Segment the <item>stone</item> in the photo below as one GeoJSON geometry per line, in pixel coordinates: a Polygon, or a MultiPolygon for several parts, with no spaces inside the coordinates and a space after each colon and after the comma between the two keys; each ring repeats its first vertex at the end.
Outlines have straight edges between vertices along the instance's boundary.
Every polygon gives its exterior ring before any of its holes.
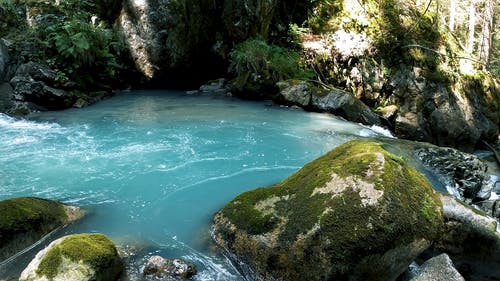
{"type": "Polygon", "coordinates": [[[226,79],[222,78],[218,79],[209,81],[203,85],[199,87],[199,92],[204,93],[208,93],[218,95],[225,95],[227,94],[229,90],[226,86],[226,79]]]}
{"type": "Polygon", "coordinates": [[[369,141],[351,141],[313,161],[280,183],[268,188],[259,188],[239,195],[215,215],[212,231],[212,237],[244,275],[260,280],[393,280],[400,275],[417,256],[426,249],[437,236],[442,227],[442,208],[439,198],[426,178],[400,158],[384,150],[380,144],[369,141]]]}
{"type": "Polygon", "coordinates": [[[4,79],[7,73],[7,69],[8,65],[10,59],[9,58],[8,48],[7,47],[2,39],[0,39],[0,84],[4,82],[4,79]]]}
{"type": "Polygon", "coordinates": [[[58,202],[44,199],[28,197],[21,197],[0,201],[0,261],[4,260],[31,245],[58,227],[68,224],[83,217],[84,211],[79,208],[65,205],[58,202]]]}
{"type": "Polygon", "coordinates": [[[13,100],[12,102],[14,92],[12,86],[8,83],[1,83],[0,81],[0,112],[5,112],[10,109],[13,105],[13,100]]]}
{"type": "Polygon", "coordinates": [[[297,105],[307,109],[331,113],[342,117],[350,121],[361,123],[367,125],[381,125],[381,120],[379,116],[371,111],[369,107],[348,93],[339,89],[325,90],[314,86],[309,82],[298,80],[289,80],[278,82],[277,85],[280,90],[280,94],[277,98],[278,102],[288,105],[297,105]]]}
{"type": "Polygon", "coordinates": [[[15,100],[19,101],[30,102],[47,109],[52,110],[59,110],[69,108],[74,104],[76,97],[69,93],[54,86],[57,85],[55,72],[49,68],[39,64],[31,62],[29,62],[19,66],[14,77],[9,81],[14,90],[13,96],[15,100]]]}
{"type": "Polygon", "coordinates": [[[283,81],[276,83],[280,90],[280,95],[284,102],[288,104],[297,105],[302,107],[306,107],[310,105],[312,96],[311,90],[311,86],[308,82],[304,81],[296,80],[290,80],[288,81],[283,81]]]}
{"type": "Polygon", "coordinates": [[[500,219],[500,199],[495,199],[497,200],[486,200],[474,203],[477,206],[487,214],[492,217],[495,218],[500,219]]]}
{"type": "Polygon", "coordinates": [[[361,123],[367,125],[381,125],[381,121],[379,116],[371,111],[369,107],[362,102],[351,95],[347,92],[337,89],[335,89],[330,91],[324,96],[313,95],[311,102],[312,107],[343,117],[350,121],[361,123]]]}
{"type": "Polygon", "coordinates": [[[437,241],[435,247],[437,251],[444,252],[449,255],[458,270],[466,280],[495,280],[495,276],[500,276],[500,234],[496,231],[497,225],[497,221],[478,210],[474,209],[447,195],[440,195],[443,206],[443,214],[445,221],[443,233],[437,241]]]}
{"type": "Polygon", "coordinates": [[[424,166],[437,174],[441,181],[451,189],[455,191],[457,197],[464,198],[474,199],[482,187],[487,167],[477,156],[459,151],[451,148],[433,147],[424,147],[414,149],[415,157],[421,161],[424,166]]]}
{"type": "Polygon", "coordinates": [[[465,280],[455,268],[451,259],[447,254],[442,254],[432,258],[423,263],[419,270],[418,274],[413,278],[409,281],[465,281],[465,280]]]}
{"type": "Polygon", "coordinates": [[[41,250],[22,272],[19,281],[63,281],[67,280],[78,281],[108,281],[117,280],[123,270],[123,263],[113,242],[103,234],[76,234],[65,236],[52,242],[45,249],[41,250]]]}
{"type": "Polygon", "coordinates": [[[56,78],[56,72],[51,69],[45,66],[33,62],[29,62],[19,66],[16,72],[16,76],[26,77],[27,76],[31,77],[34,80],[43,82],[48,85],[54,86],[56,78]]]}
{"type": "Polygon", "coordinates": [[[170,278],[185,278],[187,279],[192,277],[196,274],[197,270],[195,265],[189,262],[184,261],[180,259],[167,259],[160,256],[152,256],[147,262],[144,267],[144,275],[153,276],[162,280],[170,278]]]}

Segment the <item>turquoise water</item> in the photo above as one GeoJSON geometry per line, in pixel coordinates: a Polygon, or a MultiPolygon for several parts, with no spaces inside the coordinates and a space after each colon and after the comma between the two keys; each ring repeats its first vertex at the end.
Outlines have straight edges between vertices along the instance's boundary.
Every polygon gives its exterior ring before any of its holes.
{"type": "MultiPolygon", "coordinates": [[[[241,192],[279,182],[308,162],[346,141],[364,136],[380,135],[369,128],[341,120],[329,115],[303,112],[264,103],[248,102],[226,97],[192,96],[176,91],[133,91],[108,99],[88,108],[35,114],[28,120],[14,119],[0,114],[0,200],[21,196],[34,196],[53,199],[88,209],[90,214],[80,222],[58,232],[54,236],[71,233],[98,232],[106,234],[122,247],[129,247],[133,254],[128,266],[129,279],[134,279],[145,259],[154,254],[170,257],[182,257],[198,265],[199,273],[194,280],[242,280],[229,262],[209,245],[209,228],[213,214],[241,192]]],[[[0,279],[16,275],[39,249],[35,249],[0,267],[0,279]]]]}

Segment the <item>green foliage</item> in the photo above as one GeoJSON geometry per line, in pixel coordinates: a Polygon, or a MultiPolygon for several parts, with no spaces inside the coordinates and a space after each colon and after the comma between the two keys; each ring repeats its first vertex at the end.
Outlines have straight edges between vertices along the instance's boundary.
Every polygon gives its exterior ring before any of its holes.
{"type": "Polygon", "coordinates": [[[331,0],[310,0],[310,9],[307,23],[310,28],[315,32],[321,32],[326,30],[331,29],[331,20],[336,18],[342,12],[343,8],[343,1],[331,0]]]}
{"type": "Polygon", "coordinates": [[[278,81],[290,79],[308,79],[312,76],[311,72],[305,69],[301,64],[299,52],[294,51],[277,46],[268,44],[264,41],[259,39],[250,39],[236,46],[230,54],[231,63],[230,66],[230,71],[234,72],[237,76],[236,80],[237,84],[244,88],[249,86],[252,90],[252,84],[256,83],[270,87],[273,87],[278,81]]]}
{"type": "Polygon", "coordinates": [[[15,33],[15,31],[20,29],[26,25],[23,21],[22,15],[20,12],[11,0],[0,0],[0,37],[4,37],[11,33],[15,33]]]}
{"type": "Polygon", "coordinates": [[[112,54],[115,50],[120,48],[120,44],[111,30],[107,30],[104,23],[96,25],[89,22],[83,21],[76,19],[62,22],[46,27],[47,37],[45,42],[47,47],[47,52],[55,55],[55,60],[48,62],[77,82],[88,83],[103,81],[114,77],[121,66],[117,62],[116,56],[112,54]],[[85,76],[81,76],[81,73],[75,73],[83,70],[98,77],[85,76]]]}
{"type": "Polygon", "coordinates": [[[102,234],[76,234],[64,238],[61,242],[46,253],[35,272],[41,276],[45,276],[51,281],[57,274],[60,266],[65,258],[75,262],[81,262],[89,265],[98,271],[110,267],[118,257],[117,251],[112,241],[102,234]]]}

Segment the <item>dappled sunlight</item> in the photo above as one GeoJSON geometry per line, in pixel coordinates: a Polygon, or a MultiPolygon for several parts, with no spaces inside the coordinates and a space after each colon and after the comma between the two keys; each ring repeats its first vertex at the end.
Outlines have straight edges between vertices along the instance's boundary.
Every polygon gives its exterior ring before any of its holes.
{"type": "Polygon", "coordinates": [[[122,31],[134,61],[137,69],[146,77],[150,79],[153,77],[158,68],[158,67],[153,64],[149,51],[149,45],[153,43],[141,36],[143,32],[147,32],[150,24],[150,20],[148,14],[149,6],[146,0],[131,0],[124,3],[118,19],[119,26],[122,31]],[[133,7],[126,7],[128,3],[133,7]],[[140,14],[140,18],[137,19],[138,14],[140,14]],[[131,10],[139,11],[134,13],[131,10]]]}

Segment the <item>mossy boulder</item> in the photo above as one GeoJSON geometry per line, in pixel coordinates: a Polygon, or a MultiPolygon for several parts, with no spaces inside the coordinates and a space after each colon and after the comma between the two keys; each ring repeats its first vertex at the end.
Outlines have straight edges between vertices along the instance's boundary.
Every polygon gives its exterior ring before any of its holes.
{"type": "Polygon", "coordinates": [[[59,280],[86,281],[108,281],[117,280],[123,270],[123,263],[113,242],[103,234],[76,234],[63,237],[53,242],[47,247],[38,253],[35,257],[21,274],[19,281],[55,281],[59,280]]]}
{"type": "Polygon", "coordinates": [[[17,198],[0,201],[0,261],[4,260],[34,243],[50,232],[59,227],[81,218],[84,213],[80,208],[65,205],[59,202],[44,199],[28,197],[17,198]]]}
{"type": "Polygon", "coordinates": [[[213,237],[216,242],[241,269],[244,274],[256,276],[261,280],[394,280],[411,262],[418,255],[429,246],[438,234],[443,223],[441,202],[427,179],[402,159],[384,150],[380,144],[369,141],[352,141],[333,150],[310,163],[282,182],[269,188],[261,188],[241,194],[215,215],[213,227],[213,237]]]}

